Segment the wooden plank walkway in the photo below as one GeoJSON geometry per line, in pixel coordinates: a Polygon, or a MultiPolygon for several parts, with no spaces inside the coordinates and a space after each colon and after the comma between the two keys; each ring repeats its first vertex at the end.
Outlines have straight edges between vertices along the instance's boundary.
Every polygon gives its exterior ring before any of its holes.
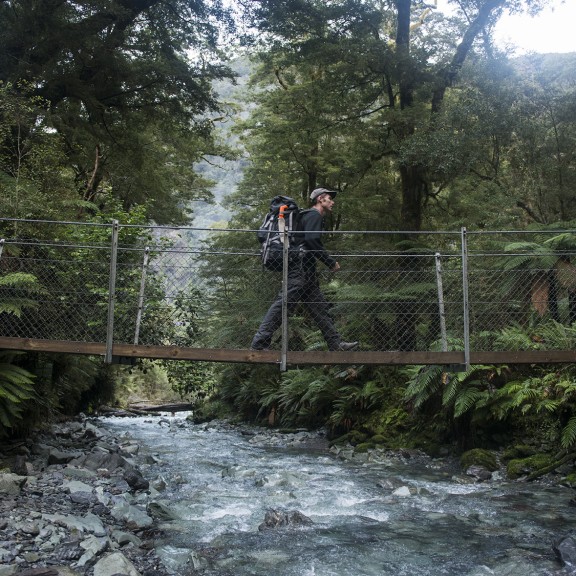
{"type": "MultiPolygon", "coordinates": [[[[380,365],[465,365],[464,352],[393,351],[311,351],[292,351],[287,353],[287,365],[330,365],[353,364],[380,365]]],[[[114,344],[112,350],[113,357],[119,361],[128,361],[140,358],[237,363],[281,364],[280,351],[254,351],[246,349],[237,349],[191,348],[172,346],[154,346],[123,344],[114,344]]],[[[552,350],[550,351],[479,351],[470,353],[470,364],[547,364],[576,362],[576,350],[552,350]]],[[[42,352],[54,352],[87,355],[106,356],[106,347],[104,343],[0,337],[0,349],[42,352]]]]}

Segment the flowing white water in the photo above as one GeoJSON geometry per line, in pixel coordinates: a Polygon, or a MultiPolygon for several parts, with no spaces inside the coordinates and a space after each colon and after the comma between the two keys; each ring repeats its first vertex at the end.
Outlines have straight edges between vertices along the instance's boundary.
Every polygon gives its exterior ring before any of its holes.
{"type": "Polygon", "coordinates": [[[323,450],[299,448],[289,438],[265,433],[255,436],[226,425],[202,426],[184,425],[182,420],[170,418],[171,426],[161,425],[159,419],[110,419],[104,424],[116,434],[127,435],[143,444],[137,462],[148,478],[162,477],[168,488],[152,499],[167,507],[176,519],[161,522],[162,536],[158,541],[158,553],[174,574],[280,576],[439,576],[539,576],[567,574],[555,557],[552,542],[576,528],[576,511],[568,505],[574,491],[567,488],[515,482],[494,481],[478,484],[462,484],[453,480],[454,472],[441,462],[420,458],[382,457],[379,462],[345,461],[323,450]],[[290,525],[259,531],[268,509],[283,512],[299,511],[314,522],[310,525],[290,525]]]}

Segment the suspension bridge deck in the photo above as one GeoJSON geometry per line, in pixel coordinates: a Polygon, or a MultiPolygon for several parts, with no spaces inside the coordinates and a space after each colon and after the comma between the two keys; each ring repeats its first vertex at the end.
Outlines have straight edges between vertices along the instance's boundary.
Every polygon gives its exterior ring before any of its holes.
{"type": "MultiPolygon", "coordinates": [[[[286,355],[286,364],[303,366],[308,365],[349,365],[353,364],[376,365],[433,365],[466,366],[466,357],[464,352],[451,351],[445,352],[417,351],[337,351],[289,351],[286,355]]],[[[281,351],[271,350],[258,351],[242,349],[218,349],[152,345],[114,344],[112,348],[112,359],[119,362],[140,359],[159,359],[232,363],[252,363],[281,364],[281,351]]],[[[568,363],[576,362],[576,350],[558,350],[550,351],[534,350],[530,351],[484,351],[470,352],[469,365],[488,364],[523,364],[568,363]]],[[[107,351],[105,343],[0,337],[0,349],[25,351],[78,354],[83,355],[106,356],[107,351]]]]}

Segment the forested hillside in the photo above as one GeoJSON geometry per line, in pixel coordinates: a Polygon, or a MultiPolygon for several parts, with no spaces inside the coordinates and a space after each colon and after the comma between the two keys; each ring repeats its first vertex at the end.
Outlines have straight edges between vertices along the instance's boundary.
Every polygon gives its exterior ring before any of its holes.
{"type": "MultiPolygon", "coordinates": [[[[366,249],[387,247],[409,252],[420,240],[403,232],[467,229],[570,229],[576,219],[576,54],[527,56],[512,60],[492,43],[491,32],[501,12],[539,11],[541,0],[460,0],[452,17],[439,13],[432,3],[412,0],[377,1],[269,0],[223,4],[217,1],[162,0],[18,1],[0,2],[0,204],[2,237],[39,238],[42,229],[13,219],[184,225],[255,229],[271,197],[282,192],[305,204],[311,190],[320,185],[338,191],[338,205],[326,224],[329,230],[395,230],[399,235],[366,239],[366,249]]],[[[281,375],[271,368],[147,365],[148,374],[159,374],[184,394],[210,397],[206,410],[224,406],[245,417],[296,426],[328,424],[334,432],[356,428],[390,443],[415,442],[413,431],[421,431],[420,444],[434,441],[493,442],[503,427],[518,428],[517,415],[549,413],[546,430],[554,444],[570,447],[576,439],[572,368],[533,367],[529,373],[491,365],[451,379],[453,396],[443,394],[444,373],[364,367],[352,376],[328,369],[309,369],[281,375]],[[526,388],[552,374],[558,374],[530,396],[509,385],[513,381],[526,388]],[[489,396],[494,387],[506,392],[491,408],[489,396]]],[[[52,415],[96,407],[150,383],[143,371],[129,374],[93,358],[4,353],[0,394],[0,420],[5,431],[42,412],[39,397],[52,415]]],[[[10,269],[0,259],[0,282],[6,287],[0,309],[4,318],[16,318],[38,306],[37,293],[48,289],[45,280],[10,269]]],[[[182,246],[203,236],[191,231],[167,239],[182,246]]],[[[211,241],[215,252],[232,248],[230,235],[211,241]]],[[[244,330],[248,341],[250,328],[232,326],[221,310],[220,330],[244,330]]],[[[133,232],[123,241],[137,245],[143,241],[133,232]]],[[[153,292],[159,301],[163,285],[157,283],[153,292]]],[[[97,241],[97,232],[81,241],[97,241]]]]}

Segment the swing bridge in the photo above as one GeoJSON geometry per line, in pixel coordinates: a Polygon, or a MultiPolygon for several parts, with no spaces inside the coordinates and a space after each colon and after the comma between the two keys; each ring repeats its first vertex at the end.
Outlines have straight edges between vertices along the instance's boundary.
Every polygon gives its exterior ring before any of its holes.
{"type": "Polygon", "coordinates": [[[0,350],[79,354],[101,356],[106,363],[132,363],[138,359],[277,364],[284,371],[290,366],[363,364],[384,365],[443,365],[459,371],[475,364],[530,364],[575,362],[576,353],[576,231],[531,232],[513,231],[445,231],[441,232],[349,231],[327,232],[323,242],[342,267],[334,274],[318,263],[321,289],[332,304],[331,314],[344,339],[361,342],[354,351],[327,351],[321,336],[302,308],[289,314],[285,299],[282,325],[270,350],[249,350],[251,339],[272,300],[286,285],[287,272],[273,273],[262,269],[254,230],[124,225],[116,221],[104,224],[4,219],[0,219],[0,350]]]}

